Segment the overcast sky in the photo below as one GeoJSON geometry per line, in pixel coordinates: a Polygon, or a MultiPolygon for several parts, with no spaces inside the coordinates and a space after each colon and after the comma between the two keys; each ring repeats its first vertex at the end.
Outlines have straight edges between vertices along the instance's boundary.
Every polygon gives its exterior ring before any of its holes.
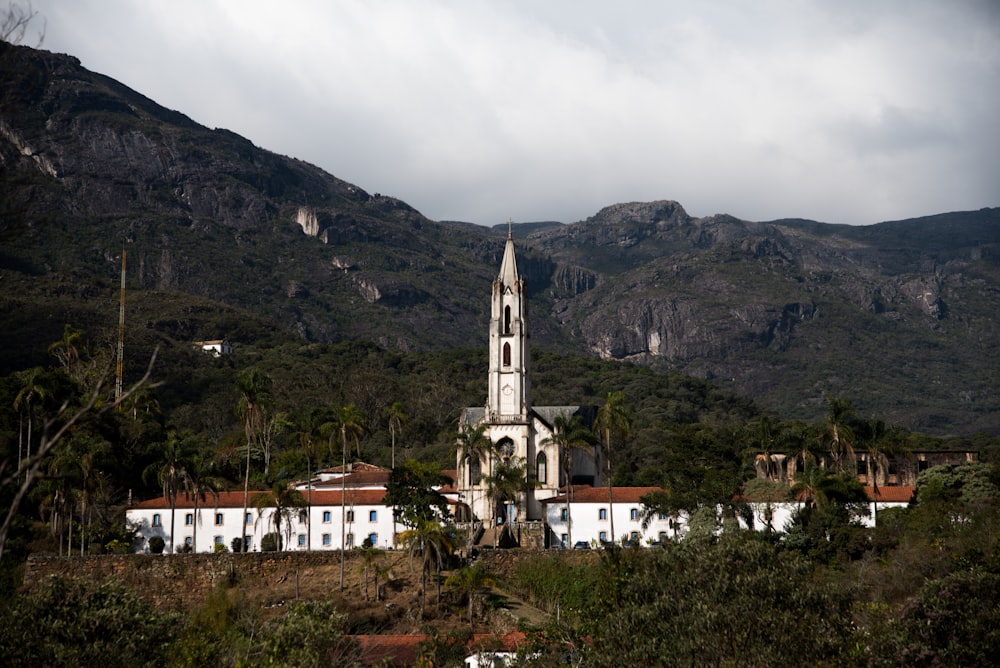
{"type": "Polygon", "coordinates": [[[461,220],[490,225],[507,221],[580,221],[607,205],[624,201],[677,200],[694,216],[728,213],[751,221],[799,216],[832,223],[862,224],[1000,205],[1000,2],[912,0],[814,2],[743,0],[709,2],[540,0],[454,1],[386,0],[32,0],[45,24],[44,49],[76,55],[87,68],[110,76],[207,126],[231,129],[268,150],[306,160],[366,190],[399,197],[434,220],[461,220]]]}

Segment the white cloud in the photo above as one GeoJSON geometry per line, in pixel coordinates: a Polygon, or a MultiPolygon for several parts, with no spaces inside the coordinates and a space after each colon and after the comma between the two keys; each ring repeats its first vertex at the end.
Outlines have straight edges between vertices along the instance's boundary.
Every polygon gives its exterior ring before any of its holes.
{"type": "Polygon", "coordinates": [[[399,196],[430,217],[493,224],[507,219],[576,221],[615,201],[675,198],[696,216],[722,212],[753,219],[799,216],[834,222],[863,223],[999,204],[996,185],[1000,140],[995,129],[1000,91],[1000,14],[990,2],[940,3],[928,1],[816,4],[789,2],[591,2],[303,1],[286,3],[237,1],[36,0],[34,6],[47,18],[46,48],[76,54],[88,68],[105,73],[208,126],[230,128],[268,149],[307,160],[368,190],[399,196]]]}

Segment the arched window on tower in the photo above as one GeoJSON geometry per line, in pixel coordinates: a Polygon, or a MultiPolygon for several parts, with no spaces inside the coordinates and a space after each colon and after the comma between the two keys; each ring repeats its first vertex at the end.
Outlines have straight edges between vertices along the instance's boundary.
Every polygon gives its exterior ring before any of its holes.
{"type": "Polygon", "coordinates": [[[509,343],[504,343],[503,348],[503,366],[511,366],[511,348],[509,343]]]}
{"type": "Polygon", "coordinates": [[[509,305],[504,307],[504,319],[503,334],[511,334],[511,309],[509,305]]]}
{"type": "Polygon", "coordinates": [[[543,484],[547,481],[547,459],[544,453],[539,453],[536,458],[536,481],[543,484]]]}

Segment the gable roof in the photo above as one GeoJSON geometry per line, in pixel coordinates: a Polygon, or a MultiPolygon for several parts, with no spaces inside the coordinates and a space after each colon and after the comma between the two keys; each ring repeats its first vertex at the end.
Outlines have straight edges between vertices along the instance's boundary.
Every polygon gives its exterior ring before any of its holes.
{"type": "MultiPolygon", "coordinates": [[[[231,492],[219,492],[217,501],[214,495],[210,494],[199,500],[199,508],[205,510],[231,508],[242,508],[244,503],[244,495],[241,490],[231,492]]],[[[384,505],[382,502],[385,495],[385,489],[346,489],[346,506],[384,505]]],[[[342,490],[314,489],[311,495],[311,506],[341,506],[342,490]]],[[[150,510],[161,509],[169,510],[170,504],[166,497],[159,497],[134,504],[130,509],[146,509],[150,510]]],[[[175,509],[194,509],[194,496],[181,494],[176,498],[175,509]]],[[[258,497],[269,492],[253,491],[249,493],[248,508],[254,508],[258,497]]],[[[304,498],[307,492],[302,491],[304,498]]]]}
{"type": "MultiPolygon", "coordinates": [[[[667,492],[663,487],[612,487],[612,499],[614,503],[639,503],[642,496],[655,492],[667,492]]],[[[572,503],[608,503],[608,487],[594,487],[583,485],[573,486],[572,503]]],[[[564,505],[568,499],[568,493],[542,500],[543,504],[559,503],[564,505]]]]}

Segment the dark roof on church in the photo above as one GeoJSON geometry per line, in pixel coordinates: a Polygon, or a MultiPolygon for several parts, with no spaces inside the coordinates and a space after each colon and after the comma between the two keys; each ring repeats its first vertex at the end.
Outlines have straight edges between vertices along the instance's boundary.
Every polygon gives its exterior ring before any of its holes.
{"type": "MultiPolygon", "coordinates": [[[[551,426],[557,416],[563,416],[580,415],[585,425],[590,426],[593,422],[596,412],[596,406],[568,406],[532,406],[530,414],[534,417],[543,421],[546,425],[551,426]]],[[[463,409],[461,418],[466,425],[477,425],[485,419],[486,411],[485,407],[468,407],[463,409]]]]}

